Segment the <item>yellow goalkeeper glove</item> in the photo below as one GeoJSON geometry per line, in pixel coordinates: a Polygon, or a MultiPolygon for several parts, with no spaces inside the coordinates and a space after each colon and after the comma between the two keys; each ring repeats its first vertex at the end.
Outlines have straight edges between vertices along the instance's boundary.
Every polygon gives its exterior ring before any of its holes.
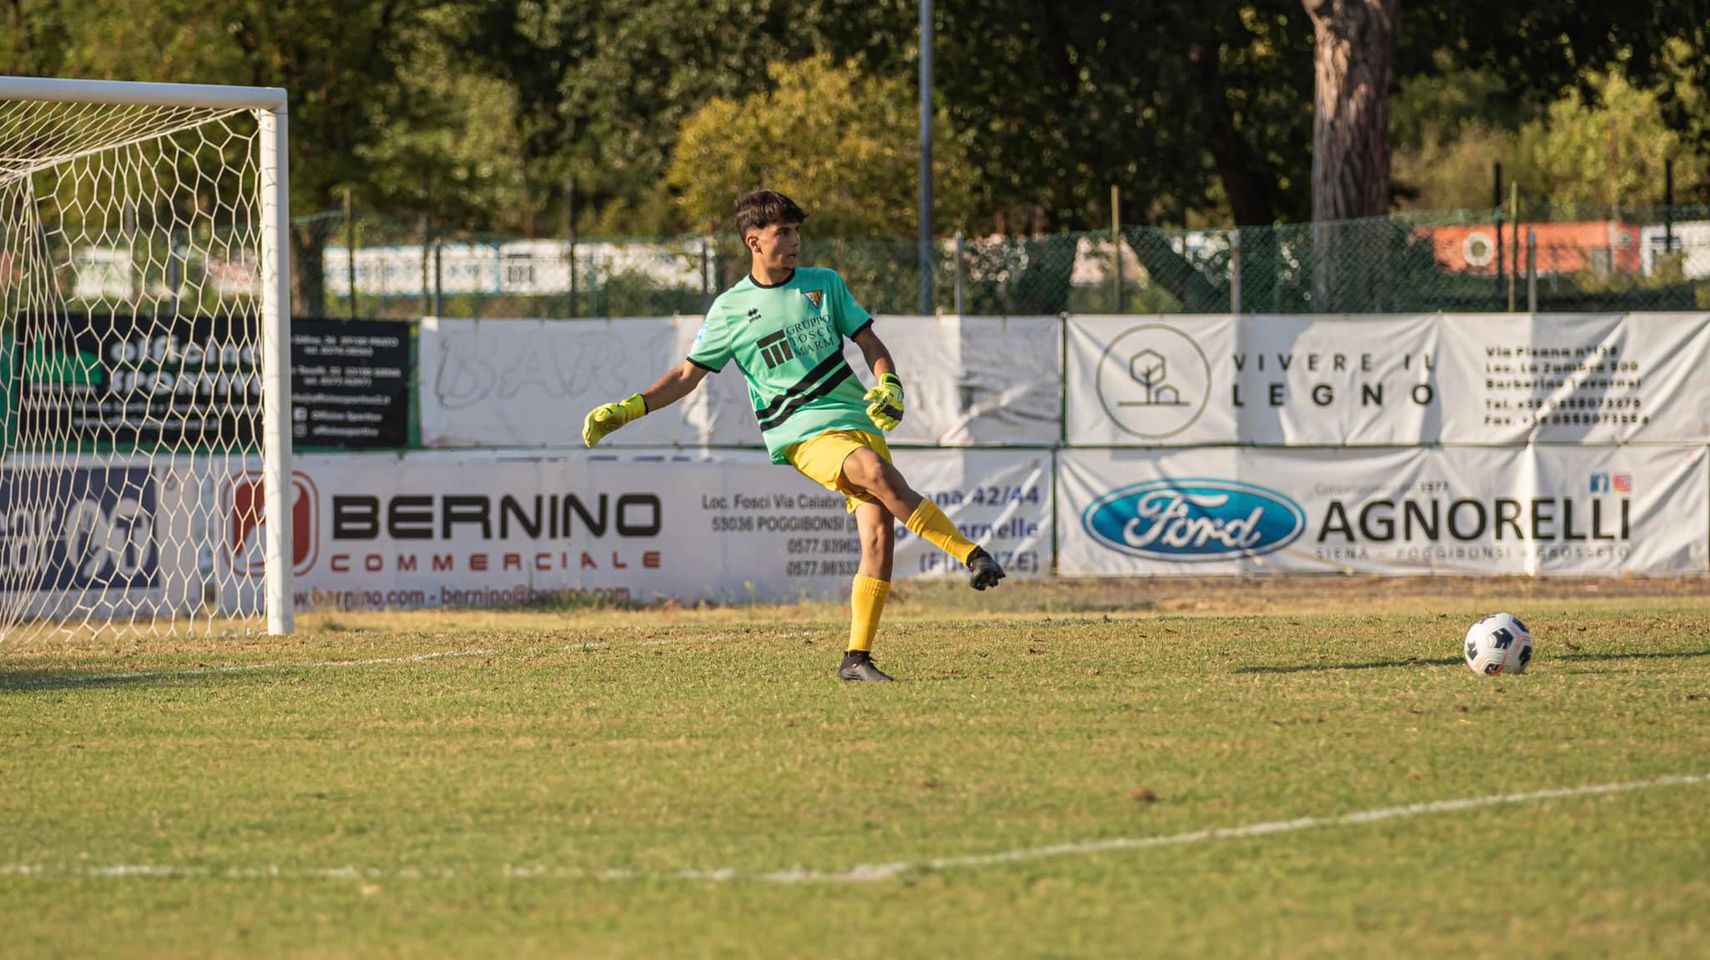
{"type": "Polygon", "coordinates": [[[585,418],[582,435],[586,446],[592,448],[608,435],[624,425],[643,416],[648,412],[642,396],[638,393],[619,402],[602,405],[589,412],[585,418]]]}
{"type": "Polygon", "coordinates": [[[866,412],[875,425],[887,432],[895,429],[900,423],[904,415],[904,393],[901,381],[893,372],[880,375],[878,384],[864,395],[864,399],[869,402],[866,412]]]}

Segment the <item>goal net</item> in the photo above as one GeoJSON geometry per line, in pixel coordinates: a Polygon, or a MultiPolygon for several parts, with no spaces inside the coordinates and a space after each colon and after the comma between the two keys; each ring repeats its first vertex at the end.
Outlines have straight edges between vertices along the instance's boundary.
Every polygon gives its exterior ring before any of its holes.
{"type": "Polygon", "coordinates": [[[283,252],[287,213],[284,92],[267,89],[0,78],[0,640],[57,632],[137,633],[179,629],[290,632],[291,523],[265,523],[270,516],[288,517],[288,258],[283,252]]]}

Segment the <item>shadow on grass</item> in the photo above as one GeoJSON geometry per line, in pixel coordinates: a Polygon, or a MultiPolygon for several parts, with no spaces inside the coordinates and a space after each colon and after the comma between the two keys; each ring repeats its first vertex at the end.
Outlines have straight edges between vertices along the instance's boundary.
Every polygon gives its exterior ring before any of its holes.
{"type": "Polygon", "coordinates": [[[0,673],[0,694],[25,693],[54,690],[131,686],[182,676],[206,676],[210,671],[188,671],[181,673],[157,672],[142,672],[130,674],[99,674],[47,671],[27,671],[14,673],[0,673]]]}
{"type": "Polygon", "coordinates": [[[1454,665],[1463,662],[1459,657],[1428,659],[1424,658],[1360,663],[1336,663],[1293,665],[1268,665],[1240,667],[1230,672],[1237,674],[1278,674],[1342,670],[1359,670],[1454,665]]]}
{"type": "Polygon", "coordinates": [[[1552,655],[1551,659],[1570,661],[1607,661],[1694,658],[1710,657],[1710,649],[1697,651],[1613,653],[1602,653],[1572,652],[1552,655]]]}
{"type": "MultiPolygon", "coordinates": [[[[1235,674],[1285,674],[1289,673],[1402,668],[1428,666],[1448,666],[1463,663],[1460,657],[1417,658],[1359,663],[1333,663],[1290,665],[1263,665],[1240,667],[1230,671],[1235,674]]],[[[1586,652],[1550,653],[1550,660],[1577,662],[1696,658],[1710,657],[1710,650],[1673,652],[1661,651],[1622,653],[1612,652],[1590,653],[1586,652]]]]}

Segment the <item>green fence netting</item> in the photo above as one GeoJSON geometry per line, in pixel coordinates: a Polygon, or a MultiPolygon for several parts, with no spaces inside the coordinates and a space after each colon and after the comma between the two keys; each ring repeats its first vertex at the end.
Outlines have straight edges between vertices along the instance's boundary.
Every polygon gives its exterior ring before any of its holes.
{"type": "MultiPolygon", "coordinates": [[[[1551,208],[1517,222],[1498,211],[1411,214],[1357,221],[1196,230],[1147,226],[1023,237],[975,236],[942,238],[929,248],[932,311],[985,315],[1079,313],[1353,313],[1526,311],[1553,312],[1710,309],[1710,209],[1679,207],[1593,211],[1551,208]]],[[[300,311],[308,289],[319,289],[321,315],[373,317],[609,317],[695,314],[747,271],[747,255],[734,237],[530,238],[450,232],[379,216],[333,212],[294,221],[300,311]]],[[[919,312],[921,258],[917,243],[811,238],[804,240],[803,261],[836,267],[870,310],[894,314],[919,312]]]]}

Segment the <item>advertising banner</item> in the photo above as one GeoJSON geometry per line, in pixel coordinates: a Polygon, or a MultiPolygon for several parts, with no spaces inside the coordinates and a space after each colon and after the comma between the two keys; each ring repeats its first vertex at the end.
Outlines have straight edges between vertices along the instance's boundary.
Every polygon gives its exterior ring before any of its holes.
{"type": "Polygon", "coordinates": [[[402,448],[408,443],[409,389],[415,374],[411,361],[411,324],[397,322],[293,318],[291,329],[293,437],[299,447],[402,448]]]}
{"type": "MultiPolygon", "coordinates": [[[[686,358],[701,323],[698,317],[605,320],[460,320],[428,318],[422,321],[420,347],[420,390],[422,445],[426,447],[580,447],[583,416],[595,406],[619,400],[649,386],[686,358]]],[[[733,364],[717,375],[709,375],[694,394],[672,407],[631,424],[606,440],[601,446],[646,446],[759,445],[761,440],[741,373],[733,364]]]]}
{"type": "MultiPolygon", "coordinates": [[[[855,525],[842,498],[767,460],[761,451],[714,456],[676,452],[533,456],[522,452],[302,455],[293,464],[295,599],[302,608],[421,608],[520,604],[594,591],[644,600],[780,601],[846,595],[860,557],[855,525]]],[[[1049,452],[983,451],[899,451],[897,461],[916,489],[935,500],[967,535],[985,544],[1017,578],[1049,572],[1052,461],[1049,452]]],[[[223,532],[218,553],[225,610],[252,610],[260,596],[263,518],[256,506],[261,486],[253,473],[236,469],[218,482],[223,532]]],[[[899,536],[894,576],[963,576],[931,546],[907,534],[899,536]]]]}
{"type": "Polygon", "coordinates": [[[1075,450],[1059,452],[1059,571],[1065,575],[1192,575],[1237,573],[1520,574],[1534,575],[1701,574],[1707,571],[1706,547],[1710,539],[1710,491],[1704,446],[1587,447],[1423,448],[1380,450],[1199,449],[1191,450],[1075,450]]]}
{"type": "Polygon", "coordinates": [[[20,318],[17,330],[18,369],[14,373],[15,430],[22,435],[49,438],[62,445],[144,450],[250,446],[257,442],[262,396],[259,336],[252,317],[100,314],[20,318]]]}
{"type": "Polygon", "coordinates": [[[29,616],[63,616],[78,610],[94,617],[146,615],[184,609],[195,591],[194,553],[183,551],[172,516],[184,491],[175,479],[160,477],[144,460],[119,461],[106,465],[76,465],[24,459],[0,469],[0,593],[7,607],[29,616]]]}
{"type": "Polygon", "coordinates": [[[1362,446],[1429,444],[1703,442],[1710,439],[1710,406],[1703,392],[1701,371],[1710,360],[1710,314],[1546,315],[1523,314],[1375,316],[1090,316],[1070,318],[1066,364],[1067,442],[1072,445],[1188,446],[1211,444],[1362,446]]]}
{"type": "MultiPolygon", "coordinates": [[[[684,360],[700,327],[700,317],[608,320],[423,320],[420,346],[422,441],[425,447],[579,447],[582,418],[591,408],[641,391],[684,360]]],[[[891,440],[902,445],[1052,445],[1059,439],[1061,406],[1061,331],[1056,318],[880,317],[875,326],[896,361],[907,391],[907,416],[891,440]]],[[[689,398],[613,433],[601,447],[714,446],[759,446],[762,442],[742,373],[733,364],[704,380],[689,398]]],[[[865,384],[874,381],[859,350],[846,340],[843,354],[865,384]]]]}
{"type": "MultiPolygon", "coordinates": [[[[1062,321],[1055,317],[882,316],[876,319],[875,328],[895,360],[906,391],[907,409],[904,421],[891,436],[891,443],[946,446],[995,445],[1056,445],[1062,433],[1062,321]]],[[[844,351],[859,373],[867,371],[857,348],[850,344],[844,351]]]]}
{"type": "MultiPolygon", "coordinates": [[[[185,452],[215,448],[234,450],[258,446],[262,394],[260,340],[253,317],[144,315],[122,313],[23,318],[19,324],[19,362],[14,398],[18,431],[66,445],[140,451],[185,452]]],[[[293,438],[300,445],[328,447],[403,447],[409,438],[410,326],[405,323],[294,318],[292,324],[293,438]]]]}

